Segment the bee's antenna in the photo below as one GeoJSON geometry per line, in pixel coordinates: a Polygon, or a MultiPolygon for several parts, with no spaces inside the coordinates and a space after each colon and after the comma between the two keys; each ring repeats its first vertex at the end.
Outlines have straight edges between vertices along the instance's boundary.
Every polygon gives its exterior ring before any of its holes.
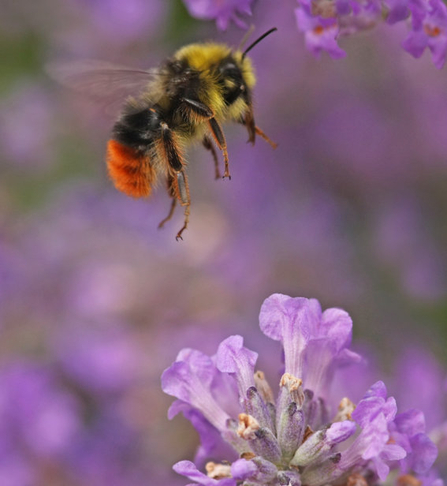
{"type": "Polygon", "coordinates": [[[243,37],[241,41],[236,50],[238,51],[242,50],[243,47],[249,38],[252,34],[255,28],[255,27],[252,23],[249,28],[243,37]]]}
{"type": "Polygon", "coordinates": [[[242,55],[242,59],[244,59],[245,55],[262,40],[273,32],[277,30],[276,26],[262,35],[250,45],[248,47],[243,53],[242,55]]]}

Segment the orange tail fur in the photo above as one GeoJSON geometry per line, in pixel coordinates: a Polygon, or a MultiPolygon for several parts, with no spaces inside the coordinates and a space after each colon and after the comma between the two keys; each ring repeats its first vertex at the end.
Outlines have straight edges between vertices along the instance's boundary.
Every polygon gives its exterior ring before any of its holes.
{"type": "Polygon", "coordinates": [[[130,196],[137,198],[149,196],[152,190],[152,186],[155,182],[156,176],[152,166],[148,155],[141,154],[135,150],[120,143],[112,139],[107,143],[107,156],[106,160],[110,177],[114,183],[115,187],[119,190],[130,196]]]}

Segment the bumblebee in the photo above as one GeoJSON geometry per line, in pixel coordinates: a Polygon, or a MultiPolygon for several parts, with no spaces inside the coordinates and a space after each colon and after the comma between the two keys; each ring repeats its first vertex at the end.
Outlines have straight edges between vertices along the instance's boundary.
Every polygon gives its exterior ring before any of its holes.
{"type": "Polygon", "coordinates": [[[166,180],[168,193],[172,201],[168,216],[159,223],[161,228],[173,215],[177,202],[184,207],[184,224],[177,234],[176,239],[182,239],[182,234],[188,226],[191,202],[186,171],[185,149],[192,141],[200,141],[211,154],[214,162],[216,178],[221,178],[216,147],[222,152],[224,161],[224,178],[231,179],[226,139],[221,124],[227,120],[243,124],[248,132],[248,141],[253,144],[257,134],[275,148],[276,146],[255,123],[253,111],[252,91],[256,81],[253,66],[247,54],[253,47],[277,28],[272,28],[243,50],[231,48],[224,44],[214,43],[195,43],[182,48],[155,70],[151,71],[129,69],[104,63],[94,63],[60,67],[52,70],[54,76],[63,83],[94,96],[124,97],[125,101],[107,144],[106,160],[109,174],[116,188],[128,195],[137,198],[149,196],[160,178],[166,180]]]}

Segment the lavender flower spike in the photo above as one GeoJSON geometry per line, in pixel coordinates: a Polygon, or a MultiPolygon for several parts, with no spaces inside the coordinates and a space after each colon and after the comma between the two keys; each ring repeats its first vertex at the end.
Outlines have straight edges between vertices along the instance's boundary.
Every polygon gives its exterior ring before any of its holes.
{"type": "Polygon", "coordinates": [[[340,309],[322,310],[317,300],[274,294],[263,303],[260,314],[260,328],[268,337],[281,342],[284,350],[285,372],[280,382],[278,399],[274,400],[271,388],[261,371],[255,371],[257,354],[244,347],[242,336],[231,336],[222,342],[215,356],[209,357],[197,351],[182,350],[175,363],[162,374],[162,390],[180,399],[170,409],[177,411],[182,410],[197,428],[201,438],[200,459],[216,456],[216,440],[231,446],[237,454],[226,454],[220,463],[208,462],[203,472],[198,464],[182,460],[174,466],[175,471],[193,481],[192,485],[213,486],[320,486],[346,484],[379,485],[388,478],[391,469],[396,477],[402,476],[402,484],[419,484],[419,478],[425,478],[436,457],[436,447],[425,433],[425,424],[422,412],[412,410],[397,415],[397,402],[388,395],[383,381],[373,384],[356,406],[348,397],[334,397],[329,389],[333,375],[339,366],[360,361],[360,356],[349,349],[352,333],[352,322],[348,314],[340,309]]]}

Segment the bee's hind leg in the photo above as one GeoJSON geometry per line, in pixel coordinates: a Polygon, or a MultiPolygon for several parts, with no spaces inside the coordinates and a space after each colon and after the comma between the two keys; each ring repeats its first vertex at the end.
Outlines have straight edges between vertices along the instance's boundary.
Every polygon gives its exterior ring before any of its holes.
{"type": "Polygon", "coordinates": [[[173,175],[169,176],[167,185],[168,189],[168,195],[172,198],[170,210],[168,216],[159,223],[158,228],[162,228],[166,222],[172,218],[178,199],[180,202],[181,206],[185,207],[184,217],[185,217],[183,226],[176,235],[176,240],[183,239],[181,235],[188,225],[190,212],[190,197],[188,181],[184,170],[181,170],[173,175]]]}
{"type": "Polygon", "coordinates": [[[219,169],[218,160],[217,154],[213,144],[209,137],[205,135],[203,142],[204,147],[211,152],[213,158],[215,169],[215,179],[219,179],[221,178],[221,174],[219,169]]]}
{"type": "Polygon", "coordinates": [[[189,187],[185,171],[183,159],[174,133],[165,122],[160,123],[161,131],[161,136],[159,142],[162,156],[164,156],[168,167],[168,191],[173,200],[169,214],[160,224],[161,226],[172,217],[177,200],[180,201],[181,206],[185,207],[185,217],[184,224],[176,236],[176,240],[182,239],[182,233],[188,226],[190,210],[190,198],[189,187]]]}
{"type": "Polygon", "coordinates": [[[158,227],[159,229],[163,227],[165,223],[169,221],[172,217],[174,213],[177,201],[178,200],[174,197],[173,196],[171,203],[170,212],[169,210],[168,216],[163,219],[159,224],[158,227]]]}
{"type": "Polygon", "coordinates": [[[188,205],[189,206],[185,206],[185,210],[184,215],[185,219],[184,220],[184,224],[182,228],[179,231],[176,236],[176,240],[183,240],[182,234],[187,228],[189,221],[190,210],[190,206],[188,205]]]}
{"type": "Polygon", "coordinates": [[[177,187],[178,193],[178,199],[180,200],[180,204],[185,208],[184,215],[184,225],[179,231],[176,236],[176,240],[183,239],[181,235],[187,228],[189,222],[190,210],[191,199],[190,198],[189,186],[186,175],[184,170],[180,170],[182,171],[177,172],[175,182],[177,187]]]}
{"type": "Polygon", "coordinates": [[[163,227],[165,223],[169,221],[172,217],[174,213],[177,202],[177,197],[173,184],[173,179],[171,176],[168,180],[167,185],[167,190],[169,195],[172,200],[170,209],[168,215],[159,223],[158,227],[159,229],[163,227]]]}

